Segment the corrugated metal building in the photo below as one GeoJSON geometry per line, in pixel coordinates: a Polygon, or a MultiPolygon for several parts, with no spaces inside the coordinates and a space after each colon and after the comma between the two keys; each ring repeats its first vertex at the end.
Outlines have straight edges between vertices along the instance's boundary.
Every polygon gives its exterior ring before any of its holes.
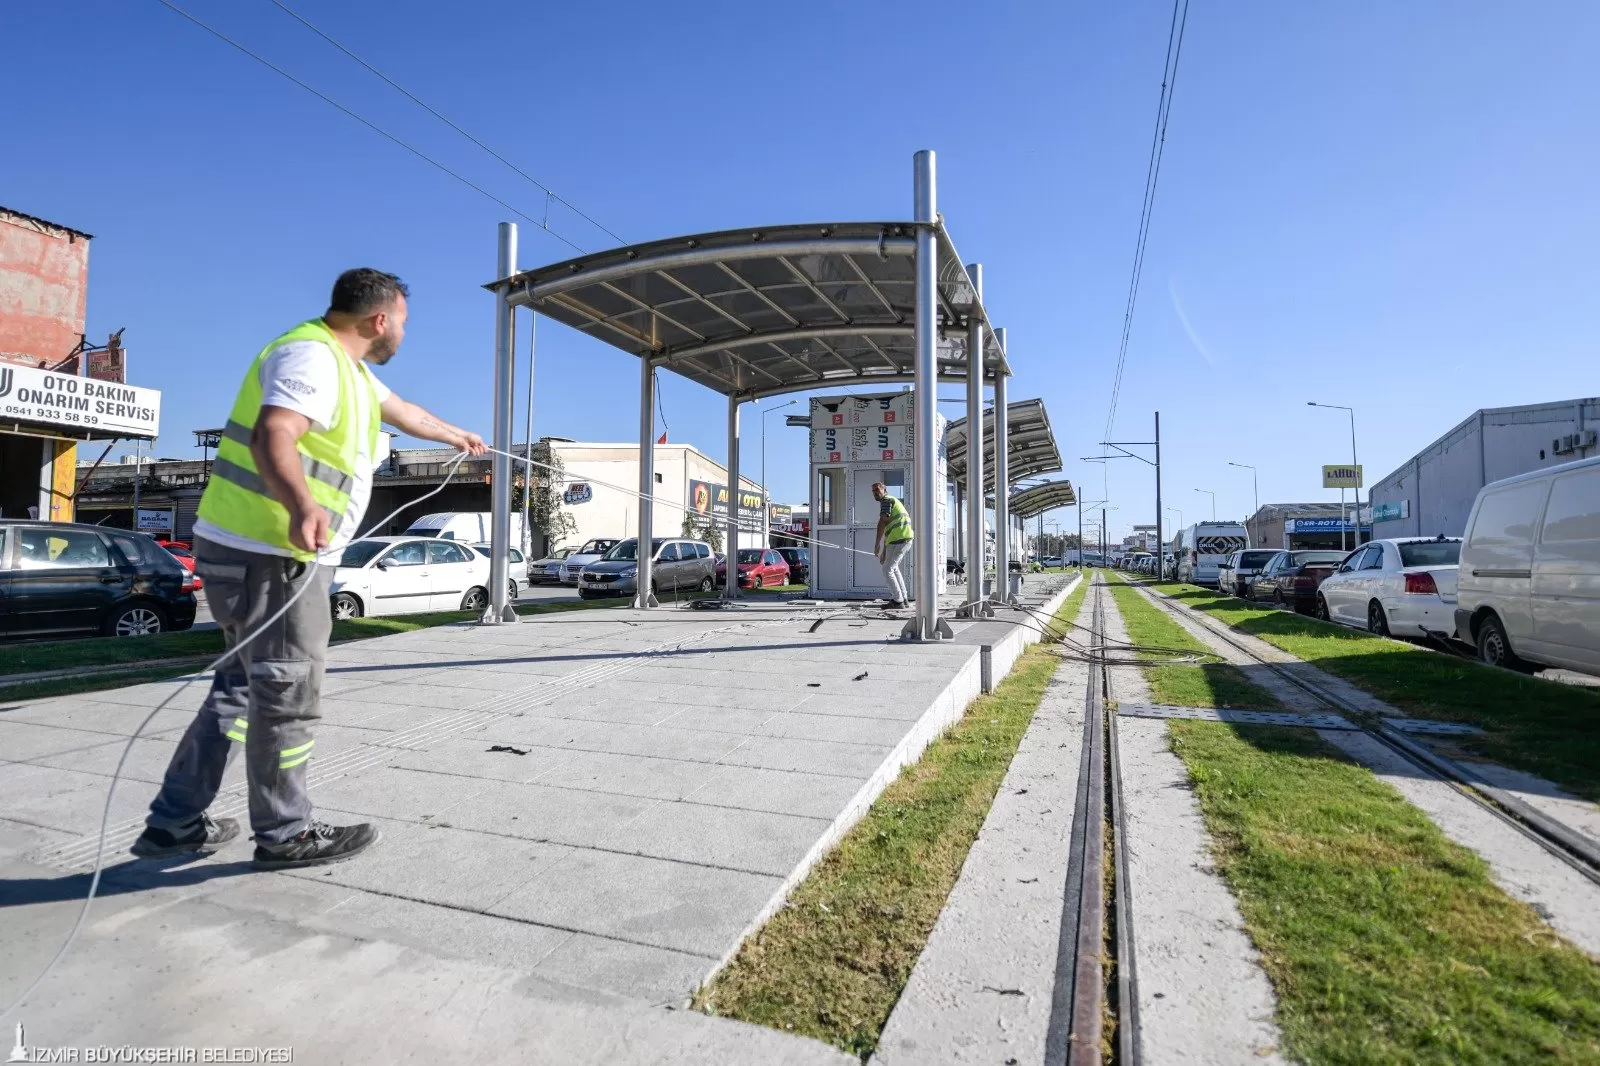
{"type": "MultiPolygon", "coordinates": [[[[1355,532],[1350,513],[1350,507],[1336,502],[1307,502],[1262,505],[1245,523],[1251,546],[1255,548],[1336,550],[1355,546],[1355,532]]],[[[1369,539],[1370,530],[1364,521],[1360,532],[1362,544],[1369,539]]]]}
{"type": "Polygon", "coordinates": [[[1600,397],[1476,411],[1370,489],[1375,537],[1461,535],[1478,491],[1485,485],[1507,477],[1600,454],[1600,397]]]}

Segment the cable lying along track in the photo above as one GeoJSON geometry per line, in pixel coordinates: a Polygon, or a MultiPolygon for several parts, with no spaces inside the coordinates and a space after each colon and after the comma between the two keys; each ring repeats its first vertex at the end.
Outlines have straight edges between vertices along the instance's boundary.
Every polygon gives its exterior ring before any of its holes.
{"type": "Polygon", "coordinates": [[[1152,599],[1175,617],[1187,617],[1204,627],[1211,634],[1345,718],[1429,776],[1438,777],[1593,882],[1600,886],[1600,846],[1579,832],[1541,812],[1509,792],[1487,783],[1465,766],[1432,751],[1386,726],[1380,718],[1335,694],[1319,689],[1283,664],[1269,660],[1239,638],[1225,625],[1176,603],[1162,593],[1146,590],[1152,599]]]}
{"type": "Polygon", "coordinates": [[[1109,695],[1102,576],[1093,576],[1089,674],[1085,697],[1085,722],[1068,871],[1065,886],[1056,979],[1044,1059],[1049,1066],[1099,1066],[1107,1061],[1127,1066],[1138,1062],[1136,978],[1131,945],[1132,922],[1124,847],[1124,821],[1115,718],[1105,708],[1109,695]]]}

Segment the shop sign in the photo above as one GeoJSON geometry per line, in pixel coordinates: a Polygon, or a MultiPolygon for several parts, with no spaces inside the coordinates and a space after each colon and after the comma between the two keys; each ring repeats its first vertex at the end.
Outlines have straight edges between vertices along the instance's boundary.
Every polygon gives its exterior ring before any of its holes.
{"type": "Polygon", "coordinates": [[[151,509],[141,508],[137,511],[135,527],[139,532],[171,532],[175,528],[173,519],[174,513],[172,509],[151,509]]]}
{"type": "MultiPolygon", "coordinates": [[[[726,485],[691,479],[689,483],[689,510],[691,514],[704,518],[719,519],[725,522],[729,511],[729,491],[726,485]]],[[[763,498],[759,492],[744,489],[740,494],[739,505],[739,522],[742,529],[757,530],[761,528],[763,498]]]]}
{"type": "Polygon", "coordinates": [[[1362,474],[1362,467],[1358,465],[1323,465],[1323,488],[1358,488],[1363,487],[1362,474]]]}
{"type": "Polygon", "coordinates": [[[574,505],[588,502],[593,498],[592,487],[589,483],[577,482],[569,485],[564,492],[562,499],[565,504],[574,505]]]}
{"type": "Polygon", "coordinates": [[[24,366],[2,366],[0,370],[0,416],[9,421],[23,421],[111,435],[154,438],[158,435],[161,393],[157,390],[79,377],[24,366]]]}
{"type": "Polygon", "coordinates": [[[770,529],[780,531],[789,531],[792,526],[792,508],[787,505],[781,505],[771,504],[769,508],[769,517],[768,524],[770,529]]]}
{"type": "Polygon", "coordinates": [[[1375,522],[1398,520],[1409,518],[1409,499],[1404,499],[1396,503],[1389,503],[1375,504],[1371,509],[1371,520],[1375,522]]]}
{"type": "Polygon", "coordinates": [[[1344,518],[1293,518],[1285,520],[1285,532],[1293,534],[1336,533],[1350,532],[1353,527],[1349,520],[1344,518]]]}

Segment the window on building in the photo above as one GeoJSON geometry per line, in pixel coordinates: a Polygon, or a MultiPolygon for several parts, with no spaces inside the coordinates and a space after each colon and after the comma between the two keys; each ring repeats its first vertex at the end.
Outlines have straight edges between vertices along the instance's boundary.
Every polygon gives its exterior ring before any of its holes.
{"type": "Polygon", "coordinates": [[[825,526],[846,524],[845,504],[846,500],[846,481],[844,468],[823,468],[818,471],[817,514],[817,524],[825,526]]]}

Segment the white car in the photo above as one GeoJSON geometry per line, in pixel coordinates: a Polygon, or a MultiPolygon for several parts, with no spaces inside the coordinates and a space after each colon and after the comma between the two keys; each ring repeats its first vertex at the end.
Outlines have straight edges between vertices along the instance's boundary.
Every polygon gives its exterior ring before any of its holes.
{"type": "Polygon", "coordinates": [[[561,584],[577,587],[579,583],[579,578],[585,566],[602,560],[605,555],[620,542],[620,538],[592,538],[566,558],[561,567],[561,584]]]}
{"type": "Polygon", "coordinates": [[[489,559],[474,552],[469,546],[449,540],[400,536],[361,538],[346,547],[337,567],[330,591],[332,612],[335,619],[440,611],[481,611],[488,603],[489,559]]]}
{"type": "Polygon", "coordinates": [[[1377,540],[1353,551],[1317,589],[1316,617],[1382,635],[1421,637],[1433,632],[1448,638],[1455,633],[1458,565],[1461,549],[1461,538],[1438,537],[1377,540]]]}
{"type": "MultiPolygon", "coordinates": [[[[520,572],[526,577],[528,562],[519,548],[509,546],[507,566],[509,596],[511,601],[517,600],[520,593],[516,575],[520,572]]],[[[480,556],[487,560],[492,560],[492,547],[490,543],[472,543],[471,548],[480,556]]]]}

